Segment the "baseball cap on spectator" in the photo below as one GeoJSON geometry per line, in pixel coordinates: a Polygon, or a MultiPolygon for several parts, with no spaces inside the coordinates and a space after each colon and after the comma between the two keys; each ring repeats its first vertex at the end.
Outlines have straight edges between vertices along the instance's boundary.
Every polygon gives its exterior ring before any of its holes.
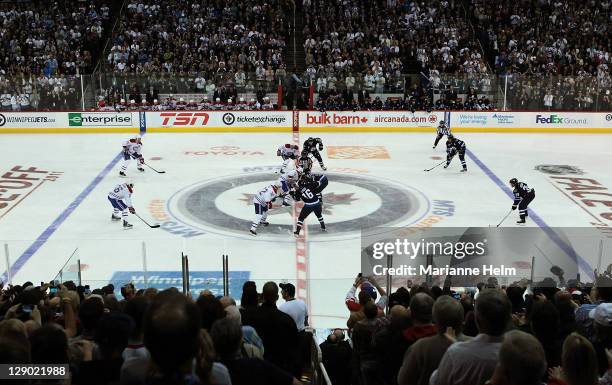
{"type": "Polygon", "coordinates": [[[282,283],[278,285],[282,290],[286,291],[289,296],[291,297],[295,296],[296,289],[294,285],[290,283],[282,283]]]}
{"type": "Polygon", "coordinates": [[[361,286],[361,290],[369,294],[372,299],[376,300],[377,296],[377,293],[374,287],[368,282],[364,282],[361,286]]]}
{"type": "Polygon", "coordinates": [[[589,312],[589,317],[594,320],[594,322],[600,325],[605,326],[612,326],[612,303],[602,303],[594,309],[589,312]]]}

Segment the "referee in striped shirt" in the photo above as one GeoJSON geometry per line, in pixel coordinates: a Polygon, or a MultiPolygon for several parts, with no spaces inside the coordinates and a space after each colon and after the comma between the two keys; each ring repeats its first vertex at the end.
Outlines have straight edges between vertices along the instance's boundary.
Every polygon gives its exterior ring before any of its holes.
{"type": "Polygon", "coordinates": [[[435,149],[441,138],[446,135],[447,136],[451,135],[450,128],[447,127],[444,121],[440,121],[438,126],[437,129],[437,134],[433,147],[433,149],[435,149]]]}

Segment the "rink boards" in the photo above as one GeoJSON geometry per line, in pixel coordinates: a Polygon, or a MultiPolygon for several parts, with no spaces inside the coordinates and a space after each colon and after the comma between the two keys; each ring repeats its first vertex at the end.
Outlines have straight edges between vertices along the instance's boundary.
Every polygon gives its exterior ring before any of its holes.
{"type": "Polygon", "coordinates": [[[584,112],[561,112],[541,111],[537,112],[491,111],[436,111],[430,112],[388,111],[200,111],[136,111],[114,112],[0,112],[0,133],[143,133],[194,132],[319,132],[432,132],[440,121],[444,121],[455,132],[540,133],[612,133],[612,113],[584,112]]]}

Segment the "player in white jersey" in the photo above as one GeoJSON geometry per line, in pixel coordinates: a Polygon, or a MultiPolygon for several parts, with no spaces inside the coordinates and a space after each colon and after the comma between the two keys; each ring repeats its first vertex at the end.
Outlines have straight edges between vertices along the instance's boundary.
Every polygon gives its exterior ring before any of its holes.
{"type": "Polygon", "coordinates": [[[123,143],[123,156],[124,160],[119,175],[125,178],[127,168],[132,159],[137,161],[137,169],[142,172],[146,171],[142,166],[144,163],[144,159],[141,153],[142,146],[142,142],[140,136],[136,136],[131,138],[123,143]]]}
{"type": "Polygon", "coordinates": [[[301,170],[300,168],[292,170],[279,176],[278,183],[281,187],[280,191],[279,196],[283,198],[283,206],[290,206],[290,196],[289,192],[294,188],[300,178],[301,170]]]}
{"type": "Polygon", "coordinates": [[[286,168],[287,168],[291,161],[296,159],[299,155],[299,148],[297,145],[285,144],[278,147],[277,152],[277,156],[282,157],[283,163],[280,169],[280,174],[284,173],[286,168]]]}
{"type": "Polygon", "coordinates": [[[272,208],[272,203],[278,195],[278,186],[274,185],[268,185],[263,189],[258,192],[253,198],[253,203],[255,208],[255,212],[256,216],[254,220],[250,229],[250,233],[254,236],[258,235],[257,234],[256,229],[261,223],[263,226],[267,226],[270,224],[266,221],[267,217],[267,213],[268,209],[272,208]]]}
{"type": "Polygon", "coordinates": [[[131,196],[134,187],[133,183],[129,182],[116,185],[108,194],[108,198],[113,208],[113,213],[110,220],[117,221],[123,219],[123,225],[124,229],[131,229],[132,225],[127,221],[128,211],[133,214],[136,212],[132,205],[131,196]],[[122,216],[118,216],[120,212],[122,216]]]}

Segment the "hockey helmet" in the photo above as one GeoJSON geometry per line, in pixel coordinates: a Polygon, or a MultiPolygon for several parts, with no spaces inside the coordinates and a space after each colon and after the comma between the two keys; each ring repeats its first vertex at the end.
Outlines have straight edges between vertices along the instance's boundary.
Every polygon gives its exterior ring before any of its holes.
{"type": "Polygon", "coordinates": [[[445,121],[441,120],[440,122],[439,120],[439,125],[444,125],[445,123],[445,121]]]}
{"type": "Polygon", "coordinates": [[[509,184],[513,187],[517,185],[518,183],[518,182],[517,178],[512,178],[511,180],[510,178],[509,184]]]}

